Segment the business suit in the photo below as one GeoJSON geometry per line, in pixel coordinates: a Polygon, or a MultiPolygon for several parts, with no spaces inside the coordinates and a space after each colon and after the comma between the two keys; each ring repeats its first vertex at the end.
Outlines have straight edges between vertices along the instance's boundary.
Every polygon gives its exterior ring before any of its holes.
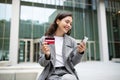
{"type": "MultiPolygon", "coordinates": [[[[62,52],[64,63],[65,68],[70,72],[68,73],[75,75],[78,80],[79,80],[76,72],[74,68],[74,66],[80,62],[83,55],[83,54],[78,53],[76,49],[75,49],[77,45],[76,40],[71,37],[67,35],[64,35],[63,41],[63,45],[62,52]]],[[[56,58],[55,51],[55,46],[53,45],[49,45],[50,49],[50,54],[51,52],[50,58],[48,61],[45,57],[45,54],[41,51],[40,50],[40,55],[39,62],[41,66],[45,67],[38,80],[44,80],[52,74],[55,69],[54,65],[55,65],[56,58]]],[[[43,36],[40,40],[40,44],[41,46],[45,38],[45,36],[43,36]]]]}

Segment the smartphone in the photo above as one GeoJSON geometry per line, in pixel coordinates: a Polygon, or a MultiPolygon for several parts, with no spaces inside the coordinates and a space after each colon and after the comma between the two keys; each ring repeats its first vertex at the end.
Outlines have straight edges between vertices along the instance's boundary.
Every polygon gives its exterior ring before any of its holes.
{"type": "Polygon", "coordinates": [[[88,42],[88,37],[84,36],[83,40],[79,43],[76,44],[79,45],[80,45],[81,42],[84,42],[86,45],[87,40],[88,42]]]}
{"type": "Polygon", "coordinates": [[[82,40],[85,44],[88,40],[88,37],[84,36],[84,39],[82,40]]]}
{"type": "Polygon", "coordinates": [[[48,45],[56,43],[55,42],[55,38],[53,37],[46,37],[45,39],[45,43],[46,41],[48,45]]]}

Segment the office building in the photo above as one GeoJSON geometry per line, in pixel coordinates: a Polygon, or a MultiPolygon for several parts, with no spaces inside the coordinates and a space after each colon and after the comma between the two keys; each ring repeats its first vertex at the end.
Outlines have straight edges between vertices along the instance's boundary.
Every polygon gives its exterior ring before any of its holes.
{"type": "Polygon", "coordinates": [[[32,62],[37,62],[39,57],[39,51],[40,47],[39,44],[39,40],[44,34],[47,29],[53,21],[58,12],[72,12],[73,16],[73,18],[72,31],[71,36],[75,38],[78,42],[83,39],[84,36],[87,36],[89,39],[87,45],[87,49],[84,56],[83,60],[86,61],[108,61],[113,59],[114,58],[120,58],[120,0],[0,0],[0,61],[9,61],[12,65],[24,62],[29,62],[34,63],[32,62]]]}

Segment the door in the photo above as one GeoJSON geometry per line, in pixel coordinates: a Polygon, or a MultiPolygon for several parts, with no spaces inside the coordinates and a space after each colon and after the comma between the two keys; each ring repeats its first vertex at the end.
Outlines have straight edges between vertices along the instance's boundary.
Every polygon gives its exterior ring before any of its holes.
{"type": "Polygon", "coordinates": [[[31,41],[29,40],[21,39],[19,42],[19,47],[18,60],[19,64],[21,62],[30,62],[30,47],[31,41]]]}

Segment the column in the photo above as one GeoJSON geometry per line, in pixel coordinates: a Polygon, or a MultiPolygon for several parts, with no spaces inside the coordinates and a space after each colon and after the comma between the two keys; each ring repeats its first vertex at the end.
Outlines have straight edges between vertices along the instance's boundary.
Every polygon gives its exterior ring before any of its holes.
{"type": "Polygon", "coordinates": [[[20,0],[12,0],[12,13],[11,24],[10,37],[10,51],[9,60],[11,64],[12,65],[13,65],[17,64],[18,60],[18,55],[19,41],[19,21],[20,7],[20,0]]]}
{"type": "Polygon", "coordinates": [[[34,50],[34,45],[33,41],[35,40],[31,39],[30,42],[30,62],[33,62],[33,57],[35,53],[33,52],[34,50]]]}
{"type": "Polygon", "coordinates": [[[105,61],[103,62],[109,61],[109,57],[108,46],[108,41],[107,32],[107,28],[106,23],[107,25],[106,21],[106,17],[105,6],[104,0],[97,0],[97,12],[98,16],[97,14],[98,18],[98,27],[99,31],[98,29],[99,33],[99,39],[100,53],[100,57],[101,61],[105,61]]]}

